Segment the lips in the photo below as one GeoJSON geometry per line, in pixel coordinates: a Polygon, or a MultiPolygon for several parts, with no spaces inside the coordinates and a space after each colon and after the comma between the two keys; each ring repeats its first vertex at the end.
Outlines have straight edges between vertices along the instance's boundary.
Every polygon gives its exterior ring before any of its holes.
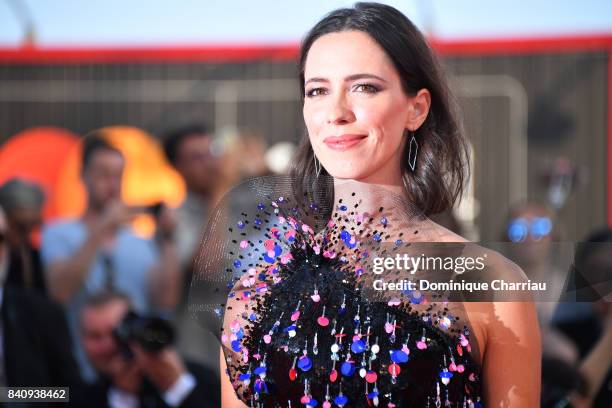
{"type": "Polygon", "coordinates": [[[330,149],[338,151],[342,151],[347,150],[354,147],[367,137],[367,135],[349,134],[338,136],[330,136],[324,139],[323,141],[330,149]]]}

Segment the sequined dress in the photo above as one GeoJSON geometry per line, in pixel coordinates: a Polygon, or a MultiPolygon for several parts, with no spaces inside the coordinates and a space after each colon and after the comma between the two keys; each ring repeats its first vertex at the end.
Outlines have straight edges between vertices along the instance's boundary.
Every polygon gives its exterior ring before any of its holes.
{"type": "MultiPolygon", "coordinates": [[[[372,283],[378,276],[373,273],[374,259],[383,256],[387,258],[412,250],[411,244],[433,240],[429,221],[405,203],[398,212],[397,200],[381,199],[386,205],[373,209],[358,198],[360,194],[373,195],[372,191],[352,192],[347,199],[339,199],[329,211],[323,211],[315,200],[297,200],[289,195],[279,195],[278,180],[274,180],[273,187],[253,196],[253,206],[237,214],[221,217],[226,230],[219,226],[208,230],[210,241],[217,244],[216,255],[201,259],[199,283],[215,281],[205,272],[224,268],[225,290],[219,285],[214,291],[216,295],[228,298],[209,309],[220,318],[219,336],[228,367],[227,374],[240,400],[252,407],[483,407],[481,396],[481,370],[474,357],[478,351],[469,322],[460,302],[448,302],[443,297],[408,289],[397,291],[372,291],[372,283]]],[[[261,191],[261,183],[249,187],[261,191]]]]}

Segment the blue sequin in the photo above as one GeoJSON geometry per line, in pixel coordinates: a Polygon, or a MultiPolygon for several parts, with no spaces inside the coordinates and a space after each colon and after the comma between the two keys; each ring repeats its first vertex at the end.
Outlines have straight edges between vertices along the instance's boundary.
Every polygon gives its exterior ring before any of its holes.
{"type": "Polygon", "coordinates": [[[266,373],[266,366],[260,366],[256,368],[253,371],[255,375],[260,375],[266,373]]]}
{"type": "Polygon", "coordinates": [[[309,371],[312,367],[312,362],[310,358],[304,356],[299,359],[297,364],[299,368],[303,371],[309,371]]]}
{"type": "Polygon", "coordinates": [[[231,344],[232,350],[236,352],[240,352],[242,348],[241,346],[241,342],[239,340],[235,340],[231,342],[231,344]]]}
{"type": "Polygon", "coordinates": [[[239,229],[243,229],[245,226],[245,222],[241,220],[242,221],[238,221],[237,224],[237,225],[239,229]]]}
{"type": "Polygon", "coordinates": [[[241,261],[239,260],[235,260],[233,264],[235,266],[233,267],[239,268],[241,265],[241,261]]]}
{"type": "Polygon", "coordinates": [[[347,404],[348,400],[348,398],[344,395],[338,395],[334,400],[335,404],[339,406],[343,406],[347,404]]]}
{"type": "Polygon", "coordinates": [[[423,297],[422,294],[419,294],[419,296],[414,296],[414,294],[412,294],[411,297],[411,303],[415,304],[419,304],[423,301],[423,297]]]}
{"type": "Polygon", "coordinates": [[[396,350],[391,353],[391,360],[396,363],[405,363],[409,361],[409,357],[404,351],[400,350],[396,350]]]}
{"type": "Polygon", "coordinates": [[[241,340],[244,336],[244,332],[243,328],[240,328],[236,334],[238,340],[241,340]]]}
{"type": "Polygon", "coordinates": [[[290,331],[295,331],[296,327],[296,325],[291,325],[287,327],[282,330],[286,333],[290,331]]]}
{"type": "Polygon", "coordinates": [[[363,340],[357,340],[352,343],[351,348],[352,352],[357,354],[361,353],[365,351],[365,344],[363,340]]]}
{"type": "Polygon", "coordinates": [[[341,373],[345,376],[349,377],[353,375],[355,371],[355,365],[350,362],[346,361],[342,363],[341,368],[341,373]]]}
{"type": "Polygon", "coordinates": [[[257,381],[256,380],[254,388],[256,393],[267,393],[267,386],[265,382],[261,380],[257,381]]]}

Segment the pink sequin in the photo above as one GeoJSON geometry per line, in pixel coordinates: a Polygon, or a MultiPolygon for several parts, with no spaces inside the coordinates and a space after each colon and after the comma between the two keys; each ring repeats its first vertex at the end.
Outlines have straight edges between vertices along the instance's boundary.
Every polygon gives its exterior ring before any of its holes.
{"type": "Polygon", "coordinates": [[[264,247],[267,249],[265,250],[271,251],[273,252],[275,244],[274,240],[267,240],[265,241],[264,242],[264,247]]]}
{"type": "Polygon", "coordinates": [[[388,305],[391,306],[399,306],[401,304],[400,299],[396,298],[392,298],[392,299],[388,301],[388,305]]]}

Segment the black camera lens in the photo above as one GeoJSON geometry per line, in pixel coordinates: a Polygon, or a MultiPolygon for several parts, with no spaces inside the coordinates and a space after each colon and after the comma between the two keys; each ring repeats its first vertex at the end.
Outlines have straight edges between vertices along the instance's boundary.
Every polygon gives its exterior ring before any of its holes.
{"type": "Polygon", "coordinates": [[[114,335],[122,352],[126,358],[131,358],[131,351],[129,347],[130,343],[135,342],[141,346],[146,352],[158,352],[172,344],[175,339],[175,331],[170,321],[164,318],[157,316],[142,316],[130,310],[124,317],[118,326],[114,329],[114,335]]]}

